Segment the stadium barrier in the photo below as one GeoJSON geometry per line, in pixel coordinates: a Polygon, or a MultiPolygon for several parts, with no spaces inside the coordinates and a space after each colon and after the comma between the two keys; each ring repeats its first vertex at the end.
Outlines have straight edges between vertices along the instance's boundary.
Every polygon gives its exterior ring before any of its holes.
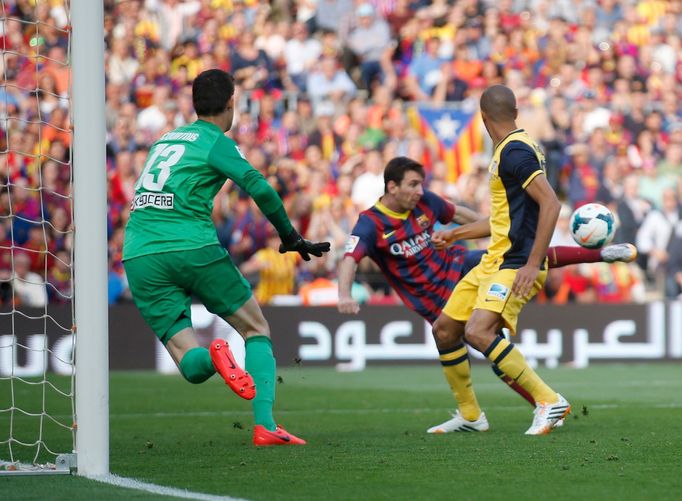
{"type": "MultiPolygon", "coordinates": [[[[530,305],[524,309],[515,341],[531,364],[551,368],[564,364],[582,368],[594,362],[682,361],[682,302],[654,302],[647,304],[608,305],[530,305]]],[[[361,370],[367,365],[431,362],[437,360],[437,353],[428,324],[402,306],[365,306],[358,316],[341,315],[332,307],[293,307],[279,306],[263,308],[272,328],[278,366],[335,366],[340,370],[361,370]]],[[[14,375],[24,377],[40,376],[46,367],[51,373],[70,374],[71,369],[64,361],[69,360],[73,342],[59,325],[71,318],[71,306],[49,306],[47,325],[42,310],[22,310],[21,315],[15,315],[13,329],[8,309],[0,310],[0,376],[14,375]],[[48,356],[42,356],[46,332],[49,349],[48,356]],[[12,350],[11,331],[20,333],[12,350]]],[[[158,370],[162,372],[175,372],[174,365],[132,304],[110,306],[110,369],[115,370],[158,370]]],[[[192,315],[199,339],[206,345],[215,337],[228,337],[238,358],[244,354],[240,339],[223,320],[207,312],[202,305],[193,305],[192,315]]],[[[473,351],[474,363],[484,357],[473,351]]]]}

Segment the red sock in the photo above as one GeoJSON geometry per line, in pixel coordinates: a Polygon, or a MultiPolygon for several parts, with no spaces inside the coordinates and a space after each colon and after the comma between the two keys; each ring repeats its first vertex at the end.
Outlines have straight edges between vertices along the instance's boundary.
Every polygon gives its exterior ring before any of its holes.
{"type": "Polygon", "coordinates": [[[550,268],[554,268],[581,263],[588,263],[601,262],[602,260],[600,249],[587,249],[582,247],[564,246],[559,246],[557,247],[549,247],[547,253],[550,268]]]}
{"type": "Polygon", "coordinates": [[[529,393],[522,387],[510,377],[505,375],[501,380],[505,383],[533,406],[535,406],[536,402],[530,393],[529,393]]]}
{"type": "Polygon", "coordinates": [[[534,407],[536,403],[533,397],[522,387],[518,383],[501,371],[497,365],[493,364],[491,367],[494,373],[506,384],[534,407]]]}

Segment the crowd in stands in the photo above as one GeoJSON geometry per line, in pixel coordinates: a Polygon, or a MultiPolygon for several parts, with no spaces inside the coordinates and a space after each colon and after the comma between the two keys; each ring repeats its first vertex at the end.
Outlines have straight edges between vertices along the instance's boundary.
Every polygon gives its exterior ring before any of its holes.
{"type": "MultiPolygon", "coordinates": [[[[236,79],[239,110],[231,133],[250,163],[263,173],[280,194],[298,229],[308,238],[333,242],[328,257],[308,264],[278,253],[273,229],[251,200],[229,181],[215,200],[214,218],[219,239],[255,286],[258,299],[263,303],[296,295],[306,304],[334,303],[334,271],[357,215],[383,193],[382,168],[389,159],[400,154],[419,160],[427,167],[427,188],[487,215],[487,166],[492,144],[477,154],[474,168],[451,182],[446,166],[407,121],[404,108],[411,102],[475,103],[485,87],[504,82],[518,97],[519,125],[540,141],[546,151],[548,177],[565,204],[552,245],[574,245],[567,229],[571,209],[592,201],[607,204],[620,220],[615,241],[636,243],[641,253],[637,264],[595,264],[555,270],[541,299],[550,302],[639,301],[656,294],[676,299],[682,288],[682,2],[655,0],[290,0],[105,0],[107,166],[109,207],[110,302],[127,299],[121,251],[135,180],[156,137],[193,120],[191,81],[201,70],[218,67],[232,73],[236,79]]],[[[0,112],[0,302],[16,301],[33,306],[69,300],[72,237],[69,72],[69,22],[64,1],[3,0],[0,112]]],[[[371,263],[363,262],[356,293],[368,302],[397,302],[371,263]]]]}

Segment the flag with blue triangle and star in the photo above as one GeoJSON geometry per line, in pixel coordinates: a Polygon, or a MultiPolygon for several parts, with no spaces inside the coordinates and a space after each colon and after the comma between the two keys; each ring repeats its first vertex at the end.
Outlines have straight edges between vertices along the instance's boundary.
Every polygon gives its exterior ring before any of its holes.
{"type": "Polygon", "coordinates": [[[452,107],[446,107],[423,104],[408,107],[407,114],[411,124],[434,150],[437,154],[437,157],[445,162],[448,168],[448,182],[454,182],[461,175],[472,170],[472,155],[483,151],[483,139],[481,129],[480,115],[478,111],[452,107]]]}

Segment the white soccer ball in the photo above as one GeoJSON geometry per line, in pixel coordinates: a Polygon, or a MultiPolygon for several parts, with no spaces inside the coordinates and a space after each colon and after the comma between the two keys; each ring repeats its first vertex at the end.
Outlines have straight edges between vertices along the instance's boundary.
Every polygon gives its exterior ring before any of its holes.
{"type": "Polygon", "coordinates": [[[575,241],[580,245],[586,248],[593,249],[600,248],[610,243],[614,237],[615,229],[615,218],[612,212],[606,207],[600,204],[595,203],[591,203],[582,206],[574,211],[570,219],[570,231],[575,241]]]}

